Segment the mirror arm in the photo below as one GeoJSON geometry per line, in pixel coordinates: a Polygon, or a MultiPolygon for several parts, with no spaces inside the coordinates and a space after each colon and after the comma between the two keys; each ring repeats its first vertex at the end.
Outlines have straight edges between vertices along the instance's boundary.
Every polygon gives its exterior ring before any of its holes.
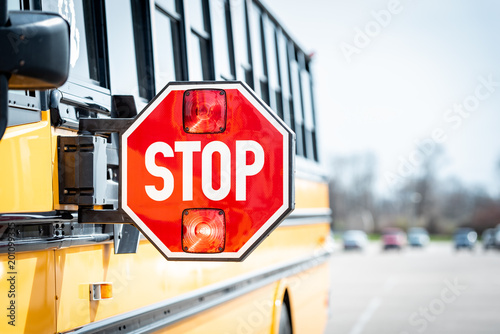
{"type": "Polygon", "coordinates": [[[8,119],[8,76],[5,74],[0,74],[0,142],[6,130],[8,119]]]}

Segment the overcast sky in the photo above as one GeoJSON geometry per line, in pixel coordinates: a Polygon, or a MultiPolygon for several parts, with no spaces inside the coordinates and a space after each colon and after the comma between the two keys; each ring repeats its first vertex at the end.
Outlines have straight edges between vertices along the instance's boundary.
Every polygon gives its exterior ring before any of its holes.
{"type": "Polygon", "coordinates": [[[406,172],[402,165],[417,165],[426,149],[431,147],[433,142],[440,142],[445,150],[440,177],[458,176],[467,185],[483,185],[493,194],[498,194],[500,183],[494,167],[500,156],[500,28],[500,1],[494,0],[331,0],[263,0],[307,52],[314,52],[314,68],[318,114],[324,161],[328,162],[328,155],[341,155],[372,151],[376,154],[378,162],[378,190],[387,189],[389,175],[400,176],[406,172]]]}

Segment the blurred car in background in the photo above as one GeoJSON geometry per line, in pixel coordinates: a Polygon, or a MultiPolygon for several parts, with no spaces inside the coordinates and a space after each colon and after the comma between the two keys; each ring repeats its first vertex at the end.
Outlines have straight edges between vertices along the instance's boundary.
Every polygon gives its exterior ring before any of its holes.
{"type": "Polygon", "coordinates": [[[423,247],[427,246],[430,240],[429,234],[425,228],[415,227],[413,227],[408,230],[408,242],[410,246],[415,247],[423,247]]]}
{"type": "Polygon", "coordinates": [[[367,246],[368,240],[366,233],[362,231],[358,230],[348,230],[343,233],[342,238],[344,249],[347,250],[355,249],[362,250],[367,246]]]}
{"type": "Polygon", "coordinates": [[[477,233],[471,228],[460,228],[455,232],[453,240],[454,238],[455,249],[459,250],[461,248],[466,248],[470,250],[474,250],[475,244],[477,240],[477,233]]]}
{"type": "Polygon", "coordinates": [[[407,238],[405,232],[398,228],[385,228],[382,233],[382,241],[384,250],[391,249],[401,249],[405,247],[407,243],[407,238]]]}
{"type": "Polygon", "coordinates": [[[495,247],[496,231],[496,229],[490,228],[488,228],[482,233],[481,238],[482,244],[484,249],[486,250],[495,247]]]}
{"type": "Polygon", "coordinates": [[[500,249],[500,224],[496,226],[496,227],[493,231],[492,237],[493,241],[492,240],[493,244],[492,248],[493,247],[499,249],[500,249]]]}

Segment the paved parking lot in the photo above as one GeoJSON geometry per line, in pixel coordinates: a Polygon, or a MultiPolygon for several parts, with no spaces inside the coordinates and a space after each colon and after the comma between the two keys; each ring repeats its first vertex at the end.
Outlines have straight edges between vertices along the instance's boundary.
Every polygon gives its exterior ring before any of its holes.
{"type": "Polygon", "coordinates": [[[325,333],[367,334],[372,333],[383,334],[438,333],[500,333],[500,252],[491,250],[486,252],[479,246],[472,252],[464,250],[457,252],[449,242],[434,242],[424,249],[408,249],[401,251],[382,251],[379,243],[373,241],[364,252],[353,251],[347,252],[340,250],[335,253],[331,261],[331,294],[332,314],[325,333]]]}

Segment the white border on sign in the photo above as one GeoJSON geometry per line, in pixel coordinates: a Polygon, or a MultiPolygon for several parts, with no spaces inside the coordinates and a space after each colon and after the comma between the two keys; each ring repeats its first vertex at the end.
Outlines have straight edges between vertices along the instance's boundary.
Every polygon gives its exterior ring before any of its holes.
{"type": "Polygon", "coordinates": [[[121,176],[122,190],[122,208],[132,219],[149,240],[170,259],[239,259],[248,251],[250,247],[260,239],[288,208],[289,198],[289,173],[294,172],[289,170],[289,152],[290,144],[287,130],[275,119],[256,97],[249,92],[241,83],[200,83],[194,84],[176,84],[167,86],[144,111],[137,117],[129,128],[123,133],[121,146],[122,162],[121,176]],[[203,254],[198,253],[194,254],[182,252],[172,252],[163,243],[134,212],[127,204],[127,139],[135,130],[156,108],[166,97],[170,93],[173,91],[196,89],[202,88],[202,86],[208,86],[212,89],[236,89],[282,134],[283,138],[283,204],[266,222],[242,247],[238,252],[230,252],[203,254]]]}

